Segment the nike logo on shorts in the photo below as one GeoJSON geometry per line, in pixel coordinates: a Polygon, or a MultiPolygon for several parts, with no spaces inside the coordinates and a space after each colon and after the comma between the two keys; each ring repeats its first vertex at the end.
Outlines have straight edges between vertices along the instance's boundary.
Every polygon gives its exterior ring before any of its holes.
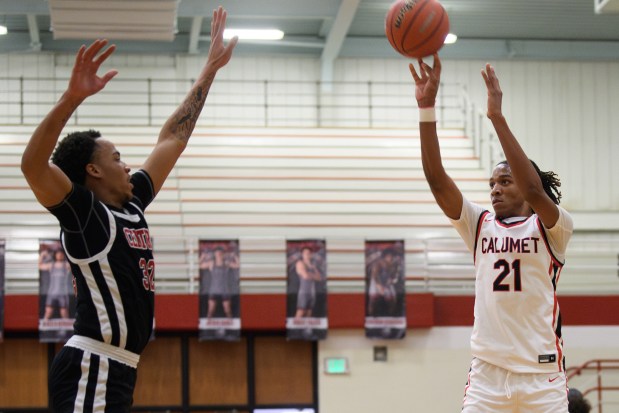
{"type": "Polygon", "coordinates": [[[557,376],[553,378],[549,378],[548,380],[551,384],[553,382],[561,376],[557,376]]]}

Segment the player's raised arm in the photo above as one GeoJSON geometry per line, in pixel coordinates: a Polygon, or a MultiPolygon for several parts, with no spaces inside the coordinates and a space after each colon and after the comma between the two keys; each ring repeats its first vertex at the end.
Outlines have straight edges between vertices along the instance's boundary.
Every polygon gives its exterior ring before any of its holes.
{"type": "Polygon", "coordinates": [[[149,174],[153,182],[155,194],[158,192],[186,146],[201,112],[213,81],[218,70],[228,63],[238,39],[234,38],[226,45],[224,45],[223,36],[227,14],[221,6],[213,12],[211,24],[211,42],[206,63],[194,84],[181,104],[165,123],[161,131],[156,145],[153,151],[146,161],[143,167],[149,174]]]}
{"type": "Polygon", "coordinates": [[[526,201],[540,218],[546,227],[550,228],[554,226],[559,217],[559,212],[555,203],[547,194],[537,171],[511,131],[502,112],[502,92],[494,68],[487,63],[481,73],[486,85],[488,93],[488,104],[487,115],[494,127],[511,171],[515,183],[526,201]]]}
{"type": "Polygon", "coordinates": [[[22,171],[30,187],[41,204],[47,207],[59,204],[70,191],[72,187],[71,181],[58,167],[50,163],[49,160],[62,130],[76,109],[86,98],[99,92],[117,74],[117,70],[110,70],[102,76],[98,76],[97,72],[100,66],[115,50],[116,46],[112,45],[99,54],[107,44],[107,40],[100,39],[92,43],[88,48],[82,46],[77,53],[68,87],[56,104],[35,130],[27,145],[22,157],[21,166],[22,171]]]}
{"type": "Polygon", "coordinates": [[[439,206],[450,219],[458,219],[461,213],[463,200],[461,192],[443,167],[436,127],[435,113],[434,108],[440,81],[441,63],[438,55],[434,54],[433,68],[419,59],[419,75],[412,63],[408,65],[416,85],[415,95],[420,111],[420,128],[422,163],[425,176],[433,194],[439,206]]]}

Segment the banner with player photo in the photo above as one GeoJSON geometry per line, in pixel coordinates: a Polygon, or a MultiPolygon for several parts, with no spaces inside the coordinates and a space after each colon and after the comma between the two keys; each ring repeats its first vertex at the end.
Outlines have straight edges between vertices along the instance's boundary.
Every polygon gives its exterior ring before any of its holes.
{"type": "Polygon", "coordinates": [[[406,336],[405,280],[404,241],[365,241],[366,290],[366,312],[365,325],[366,337],[370,338],[391,339],[400,339],[406,336]]]}
{"type": "Polygon", "coordinates": [[[326,255],[326,244],[324,240],[303,240],[299,241],[287,241],[287,316],[286,323],[288,339],[317,340],[326,339],[328,326],[327,311],[326,255]]]}
{"type": "Polygon", "coordinates": [[[68,261],[59,240],[41,240],[39,248],[39,335],[41,342],[64,342],[72,335],[75,312],[75,298],[73,278],[68,261]]]}
{"type": "Polygon", "coordinates": [[[199,245],[199,340],[240,340],[241,323],[240,318],[240,265],[239,244],[238,240],[200,240],[199,245]]]}
{"type": "Polygon", "coordinates": [[[4,341],[3,340],[4,334],[4,307],[5,299],[4,301],[5,293],[5,241],[0,239],[0,342],[4,341]]]}

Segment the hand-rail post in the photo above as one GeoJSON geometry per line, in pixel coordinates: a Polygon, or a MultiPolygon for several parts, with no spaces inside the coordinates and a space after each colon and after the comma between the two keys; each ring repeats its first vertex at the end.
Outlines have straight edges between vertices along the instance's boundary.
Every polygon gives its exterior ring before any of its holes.
{"type": "Polygon", "coordinates": [[[428,256],[429,252],[428,240],[424,238],[423,242],[424,248],[423,262],[424,272],[424,278],[425,292],[430,291],[430,287],[429,282],[430,284],[430,278],[428,272],[428,266],[429,260],[428,256]]]}
{"type": "Polygon", "coordinates": [[[20,124],[24,125],[24,79],[22,75],[19,79],[20,80],[19,84],[20,84],[19,88],[20,98],[20,124]]]}
{"type": "Polygon", "coordinates": [[[596,363],[597,375],[597,385],[598,389],[597,393],[598,403],[598,413],[602,413],[602,387],[601,366],[601,361],[597,359],[596,363]]]}
{"type": "Polygon", "coordinates": [[[152,78],[148,78],[147,81],[147,101],[148,117],[147,122],[148,126],[152,126],[152,78]]]}

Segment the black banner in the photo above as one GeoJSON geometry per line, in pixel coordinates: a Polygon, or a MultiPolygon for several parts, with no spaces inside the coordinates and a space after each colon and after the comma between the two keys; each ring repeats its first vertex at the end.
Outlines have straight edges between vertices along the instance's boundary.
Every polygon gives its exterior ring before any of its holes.
{"type": "Polygon", "coordinates": [[[326,256],[326,245],[324,240],[305,240],[301,241],[287,241],[287,337],[291,339],[314,340],[325,339],[327,335],[328,324],[327,313],[326,256]]]}
{"type": "Polygon", "coordinates": [[[66,256],[58,240],[41,240],[39,251],[39,336],[41,342],[65,342],[73,333],[73,326],[75,314],[75,303],[74,282],[66,256]]]}
{"type": "Polygon", "coordinates": [[[365,241],[366,288],[366,312],[365,325],[366,337],[386,339],[401,339],[406,335],[405,280],[404,241],[365,241]]]}
{"type": "Polygon", "coordinates": [[[3,340],[4,334],[4,315],[5,299],[4,301],[5,293],[5,241],[0,239],[0,342],[4,341],[3,340]]]}
{"type": "Polygon", "coordinates": [[[239,244],[237,240],[223,240],[219,241],[203,240],[199,242],[199,340],[227,340],[232,341],[240,339],[241,322],[240,317],[240,265],[239,244]]]}

